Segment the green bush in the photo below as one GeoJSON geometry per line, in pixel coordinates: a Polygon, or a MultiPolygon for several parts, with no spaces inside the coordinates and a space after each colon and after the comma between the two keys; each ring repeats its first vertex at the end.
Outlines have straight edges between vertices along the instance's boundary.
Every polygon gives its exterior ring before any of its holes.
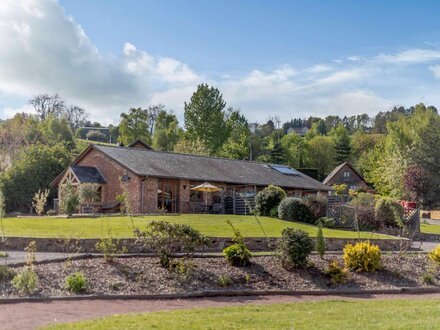
{"type": "Polygon", "coordinates": [[[375,205],[375,218],[386,226],[391,227],[403,227],[403,213],[404,211],[402,205],[396,200],[392,198],[387,197],[383,197],[378,199],[375,205]]]}
{"type": "Polygon", "coordinates": [[[326,246],[321,223],[319,223],[318,227],[318,231],[316,237],[316,250],[319,256],[323,259],[326,249],[326,246]]]}
{"type": "Polygon", "coordinates": [[[65,279],[65,284],[68,291],[75,293],[80,293],[85,291],[87,286],[87,280],[85,276],[82,272],[76,272],[67,276],[65,279]]]}
{"type": "Polygon", "coordinates": [[[57,213],[55,210],[51,209],[50,209],[46,212],[47,216],[55,216],[57,213]]]}
{"type": "Polygon", "coordinates": [[[270,185],[261,191],[257,193],[256,198],[256,205],[255,210],[257,215],[264,216],[271,216],[274,208],[278,207],[279,203],[286,197],[285,191],[281,188],[277,186],[270,185]]]}
{"type": "Polygon", "coordinates": [[[360,207],[356,207],[356,220],[358,224],[359,230],[366,231],[374,231],[379,230],[382,226],[382,222],[376,216],[375,208],[372,206],[358,206],[360,207]]]}
{"type": "Polygon", "coordinates": [[[350,201],[351,206],[352,205],[358,207],[374,207],[375,203],[375,195],[370,193],[361,193],[363,192],[359,193],[350,201]]]}
{"type": "Polygon", "coordinates": [[[278,207],[278,214],[280,219],[291,221],[296,221],[308,223],[314,223],[314,217],[313,215],[307,206],[301,199],[293,197],[287,197],[281,201],[278,207]]]}
{"type": "Polygon", "coordinates": [[[324,228],[335,228],[336,226],[336,221],[334,218],[328,217],[322,217],[318,219],[315,224],[318,225],[319,225],[320,222],[324,228]]]}
{"type": "Polygon", "coordinates": [[[344,253],[343,257],[345,266],[351,270],[359,272],[374,272],[381,268],[381,258],[382,254],[379,246],[371,244],[368,240],[364,242],[360,242],[354,245],[348,244],[344,247],[343,252],[344,253]]]}
{"type": "Polygon", "coordinates": [[[114,240],[110,237],[108,238],[101,238],[100,241],[95,244],[95,248],[96,250],[104,255],[104,260],[107,262],[112,262],[115,255],[116,254],[118,253],[118,249],[117,245],[114,240]]]}
{"type": "Polygon", "coordinates": [[[7,266],[3,265],[0,265],[0,281],[9,281],[15,277],[16,276],[16,272],[11,268],[7,266]]]}
{"type": "Polygon", "coordinates": [[[282,232],[282,236],[279,242],[278,248],[282,261],[283,266],[287,269],[293,268],[304,267],[307,263],[307,259],[313,249],[313,243],[307,232],[299,229],[289,228],[285,228],[282,232]]]}
{"type": "Polygon", "coordinates": [[[327,268],[324,273],[326,275],[330,278],[332,283],[335,284],[342,284],[347,282],[347,276],[348,278],[347,270],[342,267],[341,266],[337,260],[332,260],[329,264],[327,268]]]}
{"type": "Polygon", "coordinates": [[[220,275],[218,278],[218,285],[221,287],[225,287],[229,286],[233,283],[231,278],[227,275],[220,275]]]}
{"type": "Polygon", "coordinates": [[[223,254],[225,258],[232,266],[241,267],[246,266],[250,264],[250,259],[252,255],[247,247],[241,234],[232,224],[232,222],[228,220],[227,223],[230,225],[234,232],[234,236],[233,238],[234,244],[227,247],[223,250],[223,254]]]}
{"type": "Polygon", "coordinates": [[[305,197],[304,201],[307,206],[313,215],[315,220],[326,216],[327,209],[327,205],[328,203],[327,198],[316,194],[312,194],[305,197]]]}
{"type": "Polygon", "coordinates": [[[35,291],[38,284],[38,277],[36,273],[30,268],[27,268],[22,271],[16,275],[14,277],[12,280],[12,284],[14,288],[20,292],[20,293],[29,294],[33,293],[35,291]]]}
{"type": "Polygon", "coordinates": [[[193,254],[197,248],[207,246],[210,242],[209,238],[203,235],[197,230],[185,224],[176,224],[163,221],[150,221],[145,232],[138,229],[134,229],[134,234],[137,238],[137,242],[151,249],[159,256],[160,260],[161,266],[165,268],[169,268],[171,257],[174,252],[184,252],[187,257],[193,254]],[[180,251],[176,251],[176,247],[180,247],[180,251]]]}

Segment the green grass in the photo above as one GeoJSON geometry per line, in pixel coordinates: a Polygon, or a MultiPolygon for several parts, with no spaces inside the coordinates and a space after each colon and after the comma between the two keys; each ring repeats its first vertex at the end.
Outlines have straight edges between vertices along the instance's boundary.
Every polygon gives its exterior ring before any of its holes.
{"type": "Polygon", "coordinates": [[[440,225],[431,224],[425,223],[421,223],[420,229],[422,233],[431,234],[435,234],[440,235],[440,225]]]}
{"type": "Polygon", "coordinates": [[[406,300],[330,301],[265,305],[250,305],[235,307],[183,310],[137,314],[117,315],[105,318],[82,322],[49,326],[44,329],[94,329],[98,330],[125,329],[249,329],[293,329],[297,330],[314,329],[382,329],[438,329],[440,324],[440,300],[432,299],[410,299],[406,300]]]}
{"type": "MultiPolygon", "coordinates": [[[[133,237],[132,230],[132,224],[129,217],[76,218],[35,217],[31,218],[8,218],[4,219],[5,236],[48,237],[96,238],[108,236],[109,228],[112,236],[116,238],[126,238],[133,237]]],[[[220,215],[193,215],[159,216],[151,216],[133,217],[133,227],[142,228],[151,220],[161,220],[176,223],[189,225],[209,236],[230,237],[233,233],[226,220],[231,220],[234,226],[246,237],[260,237],[264,236],[263,232],[253,216],[220,215]]],[[[292,227],[305,230],[312,236],[316,236],[317,227],[302,223],[289,222],[267,217],[258,217],[260,222],[267,236],[275,237],[279,236],[283,228],[292,227]]],[[[324,236],[336,238],[358,238],[358,232],[330,229],[324,229],[324,236]]],[[[361,238],[389,238],[389,236],[362,232],[361,238]]]]}
{"type": "Polygon", "coordinates": [[[1,251],[0,252],[0,258],[4,258],[9,256],[8,253],[1,251]]]}

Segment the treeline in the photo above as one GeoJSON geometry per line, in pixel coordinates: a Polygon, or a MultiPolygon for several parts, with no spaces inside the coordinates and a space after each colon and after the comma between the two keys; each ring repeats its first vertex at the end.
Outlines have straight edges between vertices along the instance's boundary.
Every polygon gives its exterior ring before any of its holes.
{"type": "Polygon", "coordinates": [[[345,161],[351,162],[365,177],[368,182],[381,194],[416,200],[424,205],[433,206],[439,202],[440,181],[438,177],[440,166],[440,134],[440,120],[436,108],[420,104],[407,109],[400,107],[370,117],[366,114],[342,117],[332,115],[325,117],[294,118],[284,123],[276,117],[269,118],[265,123],[252,123],[238,110],[228,106],[219,90],[202,83],[184,106],[184,124],[179,123],[175,114],[163,105],[154,105],[147,108],[132,108],[120,115],[119,125],[105,127],[97,122],[89,121],[86,110],[74,105],[67,105],[59,96],[39,95],[28,101],[34,107],[36,115],[21,114],[0,123],[0,181],[6,196],[8,210],[30,212],[33,194],[40,189],[47,188],[50,182],[86,147],[80,139],[105,142],[117,142],[125,146],[139,138],[156,150],[216,156],[237,159],[286,164],[298,169],[306,170],[321,180],[337,165],[345,161]]]}

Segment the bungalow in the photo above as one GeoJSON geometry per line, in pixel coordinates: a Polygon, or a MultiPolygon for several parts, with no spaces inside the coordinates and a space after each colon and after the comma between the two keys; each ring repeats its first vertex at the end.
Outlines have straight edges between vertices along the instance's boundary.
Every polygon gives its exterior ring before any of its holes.
{"type": "Polygon", "coordinates": [[[204,205],[218,206],[211,211],[230,214],[247,214],[255,202],[255,195],[258,191],[271,184],[284,188],[289,195],[301,195],[315,193],[328,193],[331,188],[287,166],[203,156],[154,151],[139,140],[127,147],[117,146],[91,145],[80,155],[52,183],[52,187],[58,188],[58,202],[62,200],[63,186],[69,184],[75,187],[83,183],[99,183],[99,202],[92,204],[95,212],[116,212],[119,206],[117,196],[126,191],[129,196],[132,212],[142,214],[163,211],[170,213],[191,213],[205,211],[204,205]],[[222,189],[220,192],[206,194],[190,189],[206,181],[222,189]]]}

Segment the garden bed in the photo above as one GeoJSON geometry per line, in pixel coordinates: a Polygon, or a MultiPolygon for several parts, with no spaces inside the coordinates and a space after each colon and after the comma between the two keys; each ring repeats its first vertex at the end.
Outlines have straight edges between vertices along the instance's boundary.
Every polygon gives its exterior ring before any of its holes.
{"type": "MultiPolygon", "coordinates": [[[[425,254],[411,253],[400,256],[396,254],[385,254],[382,259],[384,268],[376,273],[359,273],[349,272],[348,281],[344,284],[334,284],[324,273],[330,260],[337,260],[342,263],[342,255],[326,255],[326,260],[322,260],[316,255],[310,256],[307,268],[289,271],[282,268],[280,260],[274,256],[262,256],[254,257],[250,266],[242,268],[232,267],[222,258],[193,258],[188,261],[192,266],[187,276],[160,267],[158,257],[135,257],[117,258],[110,262],[106,262],[101,258],[93,258],[63,262],[56,262],[35,265],[34,268],[38,276],[38,287],[33,296],[42,297],[75,295],[65,289],[65,276],[80,270],[86,277],[88,282],[87,289],[83,294],[109,294],[114,295],[188,293],[221,290],[285,290],[312,291],[356,289],[360,290],[383,289],[396,289],[404,287],[422,287],[427,286],[423,278],[432,267],[425,254]]],[[[6,298],[20,296],[10,284],[5,285],[1,284],[1,297],[6,298]]],[[[438,268],[432,275],[432,282],[428,286],[440,286],[440,272],[438,268]]],[[[14,270],[21,271],[20,266],[14,270]]]]}

